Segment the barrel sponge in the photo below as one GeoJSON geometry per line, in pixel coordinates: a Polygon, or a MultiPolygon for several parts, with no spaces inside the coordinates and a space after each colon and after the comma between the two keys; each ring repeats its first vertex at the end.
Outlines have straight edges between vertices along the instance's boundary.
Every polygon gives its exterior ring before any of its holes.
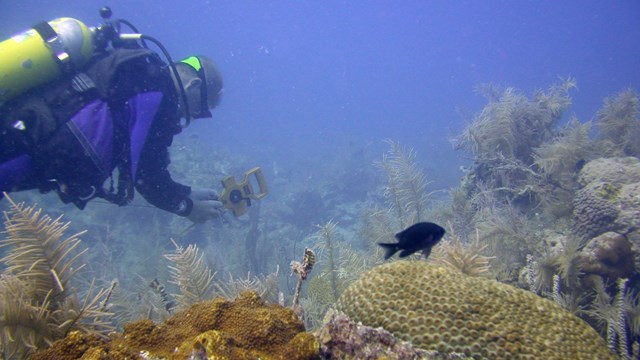
{"type": "Polygon", "coordinates": [[[568,312],[555,303],[524,290],[484,278],[467,276],[453,269],[441,267],[422,261],[397,261],[379,266],[369,271],[347,288],[336,303],[336,307],[354,320],[372,327],[382,327],[400,338],[426,350],[461,353],[478,358],[538,358],[553,359],[584,358],[615,359],[602,338],[587,323],[568,312]]]}

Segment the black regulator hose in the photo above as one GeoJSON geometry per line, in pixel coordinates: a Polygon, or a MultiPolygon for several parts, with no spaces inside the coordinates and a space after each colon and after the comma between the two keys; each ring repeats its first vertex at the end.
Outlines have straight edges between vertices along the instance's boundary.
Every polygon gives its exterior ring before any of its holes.
{"type": "Polygon", "coordinates": [[[192,119],[186,94],[181,78],[178,73],[173,60],[169,53],[163,45],[156,39],[150,36],[136,33],[138,34],[121,34],[120,38],[124,40],[147,40],[153,43],[160,49],[167,60],[168,61],[168,65],[174,76],[178,85],[180,94],[184,108],[185,122],[186,120],[185,127],[189,125],[192,119]]]}
{"type": "Polygon", "coordinates": [[[162,52],[168,62],[168,65],[177,82],[184,109],[185,121],[185,127],[189,125],[192,117],[190,111],[188,101],[182,80],[178,73],[175,65],[169,53],[160,41],[150,36],[141,34],[135,26],[127,20],[119,19],[115,21],[111,21],[112,11],[107,5],[99,10],[100,15],[105,21],[105,25],[102,30],[107,33],[100,39],[103,46],[107,44],[109,40],[116,46],[118,45],[114,43],[118,40],[140,40],[143,47],[148,48],[145,39],[155,44],[162,52]],[[119,28],[121,23],[127,25],[135,34],[120,34],[120,30],[119,28]]]}

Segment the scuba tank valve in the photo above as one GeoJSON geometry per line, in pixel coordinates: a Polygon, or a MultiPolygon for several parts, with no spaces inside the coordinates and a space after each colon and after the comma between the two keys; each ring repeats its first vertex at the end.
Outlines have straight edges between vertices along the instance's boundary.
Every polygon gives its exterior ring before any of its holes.
{"type": "Polygon", "coordinates": [[[142,34],[129,22],[123,19],[111,20],[112,12],[109,7],[102,7],[99,12],[104,22],[100,26],[89,28],[81,21],[71,18],[62,18],[36,24],[33,28],[14,36],[0,43],[0,108],[6,102],[31,89],[52,81],[61,76],[75,76],[94,55],[104,52],[111,48],[126,46],[132,42],[140,41],[141,46],[147,48],[146,41],[150,41],[158,46],[167,60],[169,68],[174,75],[179,86],[179,91],[185,115],[186,127],[192,119],[183,85],[169,53],[159,41],[152,37],[142,34]],[[120,29],[122,23],[135,32],[131,34],[122,34],[120,29]]]}

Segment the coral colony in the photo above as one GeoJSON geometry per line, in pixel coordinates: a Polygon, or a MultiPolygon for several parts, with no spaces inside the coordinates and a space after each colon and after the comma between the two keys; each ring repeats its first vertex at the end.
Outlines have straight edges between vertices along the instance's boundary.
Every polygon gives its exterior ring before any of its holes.
{"type": "MultiPolygon", "coordinates": [[[[446,192],[433,190],[414,150],[389,139],[388,149],[374,165],[357,150],[346,163],[337,158],[328,178],[278,170],[273,192],[282,194],[282,201],[262,204],[269,216],[250,211],[247,227],[221,226],[184,230],[184,224],[154,214],[150,220],[109,212],[110,224],[97,226],[87,211],[111,211],[98,207],[73,216],[73,225],[6,195],[0,300],[0,349],[5,359],[360,359],[557,358],[638,359],[640,344],[640,288],[637,264],[640,252],[640,98],[631,88],[607,99],[591,121],[566,118],[576,80],[566,79],[530,96],[513,88],[486,87],[487,103],[455,140],[456,147],[469,161],[460,184],[446,192]],[[398,242],[394,235],[431,223],[428,229],[398,242]],[[379,242],[402,251],[406,258],[387,257],[379,242]],[[88,231],[66,234],[75,224],[88,231]],[[304,249],[302,262],[291,261],[304,249]],[[294,176],[304,176],[305,182],[291,181],[294,176]],[[419,249],[431,254],[425,261],[419,249]],[[290,265],[291,274],[278,271],[290,265]]],[[[218,151],[202,156],[179,145],[171,166],[204,185],[214,175],[228,174],[236,158],[218,151]]]]}

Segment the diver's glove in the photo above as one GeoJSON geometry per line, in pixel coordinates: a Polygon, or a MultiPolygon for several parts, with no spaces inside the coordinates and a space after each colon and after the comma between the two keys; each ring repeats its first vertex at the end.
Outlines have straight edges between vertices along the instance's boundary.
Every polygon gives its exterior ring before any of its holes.
{"type": "Polygon", "coordinates": [[[220,218],[224,211],[223,203],[219,201],[219,196],[216,190],[204,188],[192,188],[191,193],[188,198],[192,204],[190,213],[186,217],[195,223],[203,223],[209,220],[220,218]]]}

